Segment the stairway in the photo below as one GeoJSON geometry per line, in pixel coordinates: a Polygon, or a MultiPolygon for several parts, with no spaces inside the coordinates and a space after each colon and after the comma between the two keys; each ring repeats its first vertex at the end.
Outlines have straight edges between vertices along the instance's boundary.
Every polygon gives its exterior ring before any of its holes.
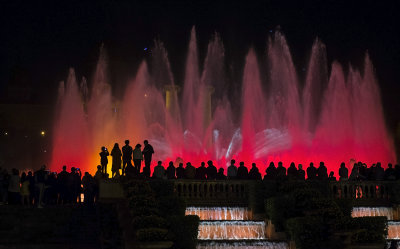
{"type": "Polygon", "coordinates": [[[200,220],[198,239],[199,241],[197,249],[220,249],[224,248],[231,249],[259,249],[263,248],[272,249],[288,249],[287,243],[283,242],[272,242],[267,240],[265,236],[265,222],[261,221],[253,220],[252,212],[248,208],[238,207],[188,207],[186,210],[186,215],[199,215],[201,222],[200,220]]]}

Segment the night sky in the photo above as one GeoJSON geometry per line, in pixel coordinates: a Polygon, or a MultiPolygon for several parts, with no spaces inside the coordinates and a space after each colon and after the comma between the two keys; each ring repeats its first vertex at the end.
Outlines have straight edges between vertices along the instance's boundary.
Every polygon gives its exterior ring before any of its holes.
{"type": "Polygon", "coordinates": [[[34,101],[48,104],[54,101],[58,82],[66,78],[69,67],[75,67],[78,76],[87,76],[90,80],[96,64],[100,44],[104,42],[109,57],[111,81],[115,89],[122,89],[127,79],[134,75],[140,61],[149,56],[148,51],[144,51],[144,47],[151,47],[155,38],[163,40],[168,51],[176,81],[182,81],[184,65],[191,26],[196,25],[201,60],[205,56],[207,43],[215,31],[221,34],[226,50],[227,63],[236,63],[236,68],[243,64],[245,54],[250,46],[254,46],[259,54],[265,54],[267,38],[271,31],[279,26],[287,38],[298,72],[307,65],[313,40],[318,36],[327,46],[329,61],[335,59],[346,65],[350,63],[356,66],[362,65],[364,54],[368,50],[375,66],[380,83],[385,111],[389,126],[393,129],[400,119],[398,114],[400,110],[399,98],[400,46],[400,10],[398,1],[332,1],[328,0],[303,3],[299,1],[244,1],[240,3],[209,1],[128,1],[121,3],[102,1],[85,2],[72,0],[67,2],[55,1],[1,1],[0,8],[1,37],[0,42],[0,88],[3,93],[9,84],[29,85],[33,87],[35,95],[34,101]]]}

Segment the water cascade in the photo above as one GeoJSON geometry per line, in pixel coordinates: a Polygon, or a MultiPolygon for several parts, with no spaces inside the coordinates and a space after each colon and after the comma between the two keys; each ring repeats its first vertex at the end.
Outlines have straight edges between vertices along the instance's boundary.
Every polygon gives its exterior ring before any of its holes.
{"type": "Polygon", "coordinates": [[[198,236],[199,242],[198,249],[238,248],[245,249],[255,249],[259,248],[278,249],[287,249],[287,244],[282,242],[272,242],[267,240],[265,236],[265,222],[252,220],[253,214],[248,208],[238,207],[188,207],[186,210],[186,215],[198,215],[201,219],[199,227],[199,232],[198,236]]]}

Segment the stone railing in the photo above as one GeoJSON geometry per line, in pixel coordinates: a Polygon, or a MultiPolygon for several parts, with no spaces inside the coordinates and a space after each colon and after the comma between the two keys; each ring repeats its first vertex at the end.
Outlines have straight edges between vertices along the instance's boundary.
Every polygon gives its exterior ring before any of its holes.
{"type": "Polygon", "coordinates": [[[339,181],[337,182],[330,182],[331,192],[334,198],[352,199],[356,201],[374,204],[381,204],[390,203],[390,198],[391,188],[394,183],[393,181],[339,181]]]}
{"type": "Polygon", "coordinates": [[[247,206],[249,199],[249,192],[251,181],[242,181],[238,180],[226,181],[217,181],[209,180],[211,181],[193,180],[174,180],[175,186],[175,190],[178,196],[186,200],[187,205],[202,205],[200,206],[224,205],[233,206],[231,205],[240,206],[247,206]]]}

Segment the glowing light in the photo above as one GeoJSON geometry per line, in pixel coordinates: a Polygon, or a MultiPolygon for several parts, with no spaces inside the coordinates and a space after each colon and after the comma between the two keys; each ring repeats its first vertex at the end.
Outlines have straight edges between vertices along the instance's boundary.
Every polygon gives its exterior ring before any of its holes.
{"type": "Polygon", "coordinates": [[[45,136],[45,131],[42,131],[40,132],[41,136],[45,136]]]}
{"type": "Polygon", "coordinates": [[[7,136],[8,134],[8,132],[6,132],[3,134],[7,136]]]}

